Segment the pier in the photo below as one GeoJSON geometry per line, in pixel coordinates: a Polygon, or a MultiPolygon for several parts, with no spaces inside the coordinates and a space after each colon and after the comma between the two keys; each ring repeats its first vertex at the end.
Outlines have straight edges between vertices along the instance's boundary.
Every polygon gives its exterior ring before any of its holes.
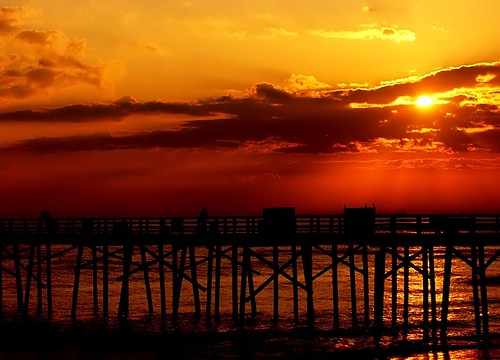
{"type": "Polygon", "coordinates": [[[488,342],[491,330],[488,314],[488,271],[500,255],[500,215],[492,214],[392,214],[377,214],[374,207],[346,208],[341,215],[295,215],[295,208],[266,208],[260,216],[152,217],[144,218],[53,218],[46,210],[36,219],[0,219],[0,313],[4,312],[4,297],[9,293],[18,314],[28,316],[33,306],[38,316],[51,319],[54,311],[54,263],[63,257],[71,262],[73,272],[71,288],[71,307],[69,317],[76,321],[81,307],[79,303],[83,272],[91,274],[92,310],[95,316],[106,318],[113,316],[126,320],[134,303],[130,301],[130,280],[137,277],[142,281],[149,314],[158,313],[162,319],[175,322],[179,315],[180,304],[188,296],[195,319],[218,322],[221,317],[221,292],[230,292],[232,321],[241,327],[257,317],[260,297],[264,290],[272,290],[272,317],[275,324],[281,320],[280,301],[283,282],[291,287],[293,308],[291,312],[294,324],[305,323],[312,328],[317,320],[314,284],[328,276],[331,284],[331,329],[362,328],[379,336],[392,329],[408,329],[412,324],[408,323],[411,290],[409,282],[410,271],[420,276],[422,295],[422,328],[424,338],[446,342],[449,306],[454,300],[450,285],[453,278],[452,263],[461,262],[471,273],[475,330],[478,340],[488,342]],[[339,267],[349,269],[349,306],[339,300],[339,267]],[[110,312],[110,283],[120,283],[117,313],[110,312]],[[444,270],[439,276],[435,272],[435,252],[438,248],[444,251],[444,270]],[[221,272],[230,269],[231,287],[222,289],[221,272]],[[109,276],[110,262],[118,263],[122,270],[117,278],[109,276]],[[152,277],[158,280],[159,296],[152,296],[152,277]],[[485,247],[494,248],[489,257],[485,255],[485,247]],[[260,272],[262,268],[267,269],[264,279],[260,272]],[[187,284],[190,291],[181,291],[187,284]]]}

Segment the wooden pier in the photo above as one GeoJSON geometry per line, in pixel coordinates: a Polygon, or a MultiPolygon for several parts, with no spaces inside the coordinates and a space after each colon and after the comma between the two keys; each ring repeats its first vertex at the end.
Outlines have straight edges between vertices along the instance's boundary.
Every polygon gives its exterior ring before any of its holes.
{"type": "Polygon", "coordinates": [[[256,317],[261,291],[272,287],[272,315],[274,323],[280,320],[280,282],[287,281],[292,287],[294,324],[304,321],[313,328],[316,319],[314,289],[315,281],[326,276],[331,276],[331,326],[334,331],[345,327],[340,314],[350,313],[349,327],[366,328],[378,337],[391,329],[409,329],[410,270],[421,276],[422,304],[422,325],[424,338],[446,340],[449,308],[453,295],[450,291],[453,262],[461,262],[471,271],[476,336],[482,341],[488,341],[490,332],[488,313],[488,269],[500,256],[500,215],[462,214],[435,215],[429,214],[405,215],[378,215],[373,208],[346,208],[341,215],[296,216],[294,208],[268,208],[259,216],[166,217],[132,218],[53,218],[45,210],[38,219],[0,219],[0,313],[4,313],[4,297],[7,291],[15,295],[17,313],[28,317],[31,306],[35,306],[38,316],[53,318],[53,262],[62,257],[74,254],[74,276],[70,317],[77,320],[82,271],[92,272],[93,314],[106,318],[110,316],[110,281],[120,282],[117,318],[128,319],[130,309],[130,279],[134,276],[142,277],[149,314],[159,310],[160,318],[176,321],[183,296],[191,299],[195,318],[219,322],[221,315],[221,279],[223,265],[230,267],[232,318],[235,324],[242,325],[256,317]],[[339,267],[347,267],[350,287],[350,309],[343,308],[339,299],[339,267]],[[445,259],[439,290],[436,285],[435,252],[437,248],[444,249],[445,259]],[[118,279],[110,279],[110,261],[121,264],[122,272],[118,279]],[[152,296],[151,275],[159,281],[159,301],[152,296]],[[269,270],[269,276],[258,284],[255,279],[262,267],[269,270]],[[403,281],[403,301],[398,301],[398,284],[403,281]],[[496,249],[488,259],[485,255],[485,247],[496,249]],[[327,258],[320,263],[328,265],[318,270],[318,257],[327,258]],[[15,286],[5,286],[5,277],[10,277],[15,286]],[[187,283],[191,289],[189,293],[180,291],[187,283]]]}

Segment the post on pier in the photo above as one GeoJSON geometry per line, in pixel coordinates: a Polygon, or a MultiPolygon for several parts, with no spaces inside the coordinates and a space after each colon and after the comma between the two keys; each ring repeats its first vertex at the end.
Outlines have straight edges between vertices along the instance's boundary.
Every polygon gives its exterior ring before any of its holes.
{"type": "Polygon", "coordinates": [[[374,324],[375,335],[379,338],[382,334],[384,326],[383,327],[384,303],[384,294],[385,272],[385,257],[386,251],[385,247],[381,246],[375,254],[375,268],[374,291],[374,318],[375,326],[374,324]]]}
{"type": "Polygon", "coordinates": [[[363,279],[363,292],[364,320],[365,326],[369,326],[370,319],[369,292],[369,277],[368,254],[368,243],[373,240],[375,233],[375,206],[371,207],[366,206],[358,208],[350,208],[344,207],[343,220],[343,235],[348,243],[349,261],[351,300],[351,310],[352,322],[353,328],[357,326],[356,278],[356,271],[361,272],[363,279]],[[356,266],[355,257],[355,252],[360,249],[362,256],[362,268],[360,269],[356,266]]]}
{"type": "MultiPolygon", "coordinates": [[[[241,266],[242,268],[241,274],[240,295],[240,308],[239,312],[240,316],[239,322],[240,326],[244,325],[245,321],[246,309],[245,311],[246,302],[249,300],[251,301],[251,315],[253,320],[256,314],[256,306],[254,293],[253,272],[251,260],[251,251],[250,247],[246,242],[242,246],[242,255],[243,257],[241,266]],[[248,285],[249,299],[246,297],[246,293],[247,283],[248,285]]],[[[246,233],[254,235],[256,234],[255,223],[255,219],[247,218],[246,221],[246,233]]]]}
{"type": "Polygon", "coordinates": [[[395,329],[397,325],[397,315],[398,301],[397,297],[398,293],[398,278],[397,274],[398,266],[398,258],[397,229],[397,221],[396,216],[390,216],[390,230],[392,247],[391,250],[391,272],[392,276],[391,281],[391,318],[392,328],[395,329]]]}
{"type": "MultiPolygon", "coordinates": [[[[182,247],[180,248],[178,238],[172,240],[172,318],[175,322],[177,320],[181,294],[186,254],[186,245],[182,243],[182,247]],[[178,255],[179,247],[181,250],[181,257],[179,263],[178,255]]],[[[171,234],[182,235],[184,234],[184,219],[179,217],[171,218],[171,234]]]]}
{"type": "MultiPolygon", "coordinates": [[[[152,315],[154,310],[153,307],[153,301],[152,297],[151,286],[149,278],[149,268],[146,251],[146,246],[143,241],[139,241],[139,245],[141,256],[141,260],[142,264],[141,265],[143,269],[143,279],[144,279],[146,295],[148,307],[148,311],[149,315],[152,315]]],[[[139,226],[139,235],[148,234],[148,222],[144,219],[140,219],[139,226]]]]}
{"type": "Polygon", "coordinates": [[[119,302],[118,316],[120,320],[127,320],[129,313],[129,289],[130,274],[133,252],[133,239],[131,235],[132,229],[130,228],[131,224],[124,220],[117,223],[113,232],[116,237],[120,239],[123,244],[123,272],[122,283],[119,302]]]}
{"type": "Polygon", "coordinates": [[[478,270],[479,280],[481,292],[481,304],[483,332],[483,337],[484,341],[488,343],[490,341],[489,328],[488,302],[487,288],[486,271],[487,266],[485,260],[484,247],[481,243],[478,247],[478,270]]]}
{"type": "Polygon", "coordinates": [[[166,291],[165,286],[164,251],[164,247],[163,245],[165,237],[168,236],[169,229],[165,223],[165,218],[160,219],[159,232],[160,237],[158,241],[158,252],[159,274],[160,296],[160,306],[161,318],[163,321],[166,317],[166,291]]]}
{"type": "Polygon", "coordinates": [[[334,237],[332,237],[333,241],[331,247],[332,245],[332,289],[333,311],[333,322],[334,330],[338,330],[340,327],[340,317],[339,294],[339,290],[338,267],[339,262],[338,255],[338,245],[334,237]]]}
{"type": "Polygon", "coordinates": [[[20,251],[19,246],[19,240],[15,238],[9,240],[6,235],[13,232],[13,222],[12,220],[4,222],[5,221],[0,220],[0,316],[2,315],[3,303],[3,276],[4,268],[2,267],[4,258],[4,252],[7,252],[7,257],[12,259],[14,268],[14,272],[10,273],[15,279],[16,284],[17,312],[21,315],[24,306],[23,301],[23,293],[21,271],[20,251]],[[8,254],[6,248],[10,242],[12,246],[12,254],[8,254]]]}
{"type": "Polygon", "coordinates": [[[29,300],[31,288],[31,283],[33,275],[34,258],[35,250],[35,243],[31,243],[29,249],[27,270],[26,283],[26,289],[24,295],[24,303],[23,312],[24,316],[27,316],[29,311],[29,300]]]}
{"type": "Polygon", "coordinates": [[[239,317],[238,316],[238,248],[237,244],[233,244],[231,248],[231,262],[232,284],[231,288],[232,292],[232,314],[233,322],[237,322],[239,317]]]}
{"type": "MultiPolygon", "coordinates": [[[[298,281],[296,267],[296,221],[295,208],[291,207],[276,207],[274,208],[264,208],[261,232],[263,241],[272,243],[273,251],[273,259],[272,263],[273,277],[273,318],[274,322],[278,322],[279,312],[279,277],[281,269],[279,259],[280,244],[290,244],[292,252],[292,265],[295,261],[295,266],[292,270],[293,274],[292,282],[294,287],[293,297],[294,307],[294,314],[298,312],[298,293],[295,288],[298,281]]],[[[301,242],[304,272],[304,277],[307,296],[308,322],[313,322],[314,318],[314,310],[312,294],[312,248],[310,243],[301,242]]]]}
{"type": "Polygon", "coordinates": [[[4,225],[2,219],[0,219],[0,319],[3,315],[3,262],[4,242],[4,238],[5,232],[4,225]]]}
{"type": "Polygon", "coordinates": [[[207,238],[207,245],[208,249],[207,260],[207,279],[206,302],[205,319],[208,324],[211,320],[212,295],[213,275],[214,249],[213,239],[216,232],[215,226],[211,227],[210,234],[207,238]]]}
{"type": "MultiPolygon", "coordinates": [[[[103,261],[102,274],[102,309],[103,307],[102,313],[104,318],[107,319],[109,312],[109,246],[107,241],[105,241],[102,247],[103,254],[102,257],[103,261]]],[[[106,234],[108,233],[108,222],[104,222],[104,227],[102,230],[99,226],[97,229],[97,235],[102,231],[106,234]]],[[[91,233],[93,228],[93,220],[89,219],[87,220],[91,233]]]]}
{"type": "MultiPolygon", "coordinates": [[[[33,279],[36,283],[37,297],[37,316],[40,316],[42,312],[42,291],[43,287],[42,280],[42,244],[44,243],[50,247],[50,244],[48,238],[50,237],[49,232],[52,225],[52,220],[49,213],[43,209],[38,219],[37,234],[36,238],[30,245],[28,258],[27,275],[25,296],[24,305],[24,315],[27,316],[29,312],[29,303],[31,287],[31,282],[33,279]],[[36,265],[36,276],[34,270],[36,265]]],[[[45,270],[50,270],[50,265],[49,267],[45,270]]],[[[51,275],[47,275],[49,280],[51,275]]],[[[47,263],[50,261],[48,258],[47,263]]]]}
{"type": "Polygon", "coordinates": [[[215,271],[214,294],[214,318],[216,322],[220,322],[220,296],[221,274],[221,261],[222,253],[221,255],[222,250],[220,242],[217,242],[215,246],[215,271]]]}
{"type": "Polygon", "coordinates": [[[447,334],[447,319],[449,306],[451,270],[452,260],[454,255],[467,264],[471,269],[472,286],[476,332],[477,338],[489,342],[489,332],[487,306],[487,297],[486,278],[485,271],[487,266],[484,257],[484,249],[483,245],[477,243],[476,232],[476,218],[472,216],[468,218],[460,217],[447,217],[442,220],[443,224],[440,230],[447,245],[446,249],[443,285],[443,295],[441,317],[441,340],[445,343],[447,334]],[[470,244],[470,259],[453,244],[459,245],[464,240],[470,244]]]}

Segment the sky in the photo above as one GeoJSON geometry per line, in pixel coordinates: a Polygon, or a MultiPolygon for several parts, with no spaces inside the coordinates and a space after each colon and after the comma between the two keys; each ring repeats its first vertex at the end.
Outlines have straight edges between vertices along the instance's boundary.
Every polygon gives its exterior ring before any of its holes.
{"type": "Polygon", "coordinates": [[[500,213],[500,58],[498,17],[500,4],[497,0],[389,1],[305,1],[259,0],[244,3],[224,0],[161,1],[105,0],[72,0],[20,1],[2,0],[0,12],[0,217],[34,217],[46,208],[55,216],[196,216],[204,206],[210,215],[259,215],[264,207],[294,206],[298,214],[340,214],[345,207],[376,206],[378,213],[500,213]]]}

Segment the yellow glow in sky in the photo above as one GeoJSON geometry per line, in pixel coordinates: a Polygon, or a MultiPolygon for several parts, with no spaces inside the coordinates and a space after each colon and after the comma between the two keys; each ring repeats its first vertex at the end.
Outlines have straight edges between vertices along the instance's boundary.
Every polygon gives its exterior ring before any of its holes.
{"type": "Polygon", "coordinates": [[[428,96],[424,95],[420,96],[419,96],[416,102],[417,105],[421,107],[425,107],[429,106],[433,104],[433,100],[428,96]]]}

